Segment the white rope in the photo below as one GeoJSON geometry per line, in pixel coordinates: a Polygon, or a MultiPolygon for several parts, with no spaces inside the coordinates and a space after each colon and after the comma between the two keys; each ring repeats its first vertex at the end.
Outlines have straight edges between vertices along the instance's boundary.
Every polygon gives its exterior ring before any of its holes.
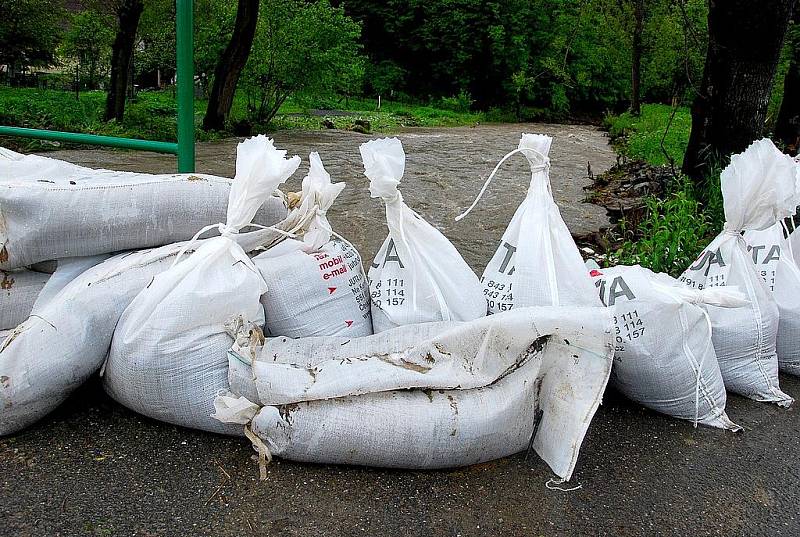
{"type": "Polygon", "coordinates": [[[537,171],[548,170],[550,166],[549,158],[543,154],[531,148],[517,148],[504,156],[497,164],[485,182],[478,195],[468,209],[454,219],[459,221],[467,216],[475,207],[481,199],[489,185],[503,163],[515,154],[528,152],[543,161],[539,164],[534,164],[526,154],[526,158],[531,165],[531,174],[537,171]]]}
{"type": "Polygon", "coordinates": [[[556,490],[565,492],[569,492],[577,490],[582,488],[582,484],[572,487],[561,487],[561,485],[567,481],[564,479],[557,479],[550,478],[545,484],[546,488],[550,490],[556,490]]]}
{"type": "MultiPolygon", "coordinates": [[[[199,239],[200,235],[216,227],[220,232],[220,236],[230,237],[240,232],[234,228],[229,227],[224,224],[220,223],[218,224],[212,224],[204,227],[193,236],[181,249],[178,253],[170,268],[174,267],[179,261],[199,239]]],[[[272,226],[264,226],[259,224],[251,223],[243,227],[253,227],[266,230],[266,228],[288,238],[296,238],[296,232],[300,226],[298,225],[290,231],[285,231],[272,226]]]]}

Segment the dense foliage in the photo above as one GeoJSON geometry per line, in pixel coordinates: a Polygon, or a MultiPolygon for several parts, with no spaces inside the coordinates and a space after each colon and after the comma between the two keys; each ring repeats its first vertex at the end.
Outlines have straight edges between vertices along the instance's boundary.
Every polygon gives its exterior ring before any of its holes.
{"type": "Polygon", "coordinates": [[[298,0],[262,0],[262,15],[259,19],[252,50],[240,83],[244,87],[248,102],[248,118],[256,122],[269,122],[290,95],[314,95],[358,93],[363,69],[358,41],[361,28],[339,8],[334,8],[325,0],[310,2],[298,0]]]}
{"type": "MultiPolygon", "coordinates": [[[[668,186],[666,194],[662,197],[650,196],[645,200],[646,206],[643,217],[634,223],[623,219],[615,232],[621,235],[620,247],[610,256],[610,264],[639,264],[656,271],[678,276],[695,260],[702,250],[722,229],[724,219],[718,169],[708,179],[709,190],[702,197],[692,182],[679,174],[668,186]]],[[[664,105],[645,105],[639,118],[632,117],[629,113],[607,117],[605,122],[619,150],[625,157],[658,166],[674,162],[678,171],[689,138],[691,118],[686,108],[673,109],[664,105]]]]}
{"type": "Polygon", "coordinates": [[[0,0],[0,65],[7,65],[9,73],[12,77],[17,72],[31,66],[48,66],[56,63],[56,50],[62,34],[61,22],[64,14],[62,1],[58,0],[0,0]]]}
{"type": "MultiPolygon", "coordinates": [[[[625,111],[630,101],[636,6],[642,6],[641,98],[644,102],[689,105],[701,76],[707,43],[707,0],[262,0],[257,35],[239,88],[248,106],[237,106],[235,120],[247,117],[251,122],[267,123],[289,96],[311,108],[324,108],[323,102],[340,105],[342,97],[359,96],[424,105],[460,112],[480,110],[491,116],[521,120],[592,116],[625,111]]],[[[76,62],[83,88],[106,87],[110,44],[115,27],[113,0],[86,0],[78,12],[64,15],[65,0],[0,0],[0,64],[8,64],[18,71],[33,66],[60,66],[66,72],[61,87],[72,89],[76,62]]],[[[175,0],[145,0],[133,60],[136,85],[141,88],[161,88],[175,81],[175,0]]],[[[223,0],[195,0],[195,72],[200,90],[208,96],[217,63],[232,33],[237,3],[223,0]]],[[[771,105],[773,119],[782,98],[781,76],[789,62],[787,53],[783,57],[771,105]]]]}
{"type": "MultiPolygon", "coordinates": [[[[363,24],[363,40],[370,63],[365,83],[368,93],[401,93],[420,98],[470,94],[479,108],[512,106],[523,116],[562,115],[581,110],[595,111],[623,106],[629,97],[631,61],[632,11],[630,0],[513,0],[488,2],[480,0],[348,0],[344,5],[347,13],[363,24]]],[[[705,49],[705,2],[701,0],[646,0],[645,44],[643,68],[644,96],[646,100],[669,100],[675,95],[683,97],[691,85],[690,80],[701,73],[705,49]]]]}

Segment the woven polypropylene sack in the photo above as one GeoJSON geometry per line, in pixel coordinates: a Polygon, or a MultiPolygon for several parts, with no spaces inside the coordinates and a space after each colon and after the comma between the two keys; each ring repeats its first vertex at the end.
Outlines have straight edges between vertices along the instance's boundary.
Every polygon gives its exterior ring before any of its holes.
{"type": "Polygon", "coordinates": [[[281,250],[285,243],[290,248],[295,241],[288,241],[254,258],[254,263],[261,273],[267,285],[267,291],[261,298],[265,310],[266,334],[272,336],[304,337],[319,336],[348,335],[355,337],[372,334],[372,322],[370,314],[369,291],[360,256],[354,247],[334,238],[317,251],[307,252],[298,247],[280,256],[271,250],[281,250]]]}
{"type": "MultiPolygon", "coordinates": [[[[12,269],[51,259],[92,255],[164,245],[188,239],[201,227],[224,220],[231,180],[202,174],[171,174],[157,175],[89,169],[72,165],[55,166],[45,157],[19,155],[13,158],[0,155],[0,251],[0,269],[12,269]],[[36,166],[41,166],[41,173],[35,173],[36,166]]],[[[283,198],[275,196],[266,202],[253,222],[270,226],[286,217],[287,211],[283,198]]]]}
{"type": "Polygon", "coordinates": [[[227,351],[232,341],[226,325],[237,316],[260,325],[264,323],[264,313],[259,298],[268,288],[245,250],[237,242],[238,231],[248,225],[259,207],[277,187],[296,170],[300,162],[299,157],[285,158],[286,151],[277,150],[270,139],[259,136],[240,143],[237,150],[237,171],[228,203],[227,217],[221,236],[208,239],[192,253],[155,277],[130,303],[120,317],[114,335],[104,373],[104,387],[114,400],[137,412],[159,420],[183,426],[223,433],[235,434],[240,431],[210,418],[215,392],[227,388],[227,351]]]}
{"type": "Polygon", "coordinates": [[[656,411],[678,418],[713,427],[734,430],[741,429],[729,419],[725,411],[726,399],[725,387],[711,339],[711,326],[706,313],[698,304],[712,302],[719,304],[725,301],[734,306],[743,304],[736,296],[718,296],[678,287],[679,283],[665,274],[657,274],[638,266],[618,266],[590,271],[601,299],[613,311],[615,328],[615,355],[610,384],[630,399],[656,411]]]}
{"type": "MultiPolygon", "coordinates": [[[[611,369],[612,350],[610,314],[604,308],[521,308],[515,311],[464,323],[437,323],[404,326],[355,341],[342,338],[285,341],[267,351],[268,340],[263,351],[278,355],[276,361],[284,366],[336,368],[319,381],[316,394],[337,394],[334,398],[309,400],[309,384],[280,385],[282,401],[299,401],[278,406],[242,405],[243,412],[228,412],[235,405],[219,404],[217,414],[238,424],[252,419],[251,427],[273,455],[300,461],[408,468],[438,468],[471,465],[515,453],[532,446],[557,474],[566,480],[571,476],[584,435],[600,400],[611,369]],[[295,387],[294,397],[285,390],[295,387]]],[[[251,362],[259,385],[258,394],[271,398],[279,395],[269,389],[270,369],[262,370],[255,365],[269,367],[268,360],[251,362]]]]}
{"type": "MultiPolygon", "coordinates": [[[[65,286],[61,291],[9,334],[0,347],[0,376],[5,378],[0,384],[0,435],[11,434],[32,424],[58,406],[71,393],[100,368],[108,353],[115,327],[122,313],[138,293],[150,283],[157,274],[167,269],[187,243],[178,243],[154,249],[120,254],[87,270],[65,286]]],[[[235,239],[247,252],[274,239],[275,233],[271,229],[239,234],[235,239]]],[[[200,241],[195,246],[200,247],[205,241],[200,241]]]]}
{"type": "Polygon", "coordinates": [[[0,375],[4,380],[0,385],[0,435],[10,434],[30,425],[57,407],[73,391],[100,368],[107,353],[117,319],[130,301],[157,273],[167,268],[180,245],[116,256],[86,271],[62,289],[57,298],[48,302],[29,318],[13,330],[0,347],[0,375]]]}
{"type": "Polygon", "coordinates": [[[784,235],[783,227],[780,223],[764,231],[747,231],[744,236],[748,244],[748,249],[757,272],[763,279],[772,293],[778,307],[779,317],[776,344],[779,370],[794,375],[800,375],[800,270],[794,260],[791,245],[784,235]]]}
{"type": "Polygon", "coordinates": [[[355,247],[332,230],[326,215],[346,184],[332,182],[317,153],[311,153],[309,174],[303,179],[300,205],[291,215],[299,221],[310,220],[297,231],[298,240],[286,240],[254,258],[254,263],[261,273],[267,285],[267,291],[261,298],[265,311],[265,332],[269,335],[281,335],[296,338],[304,337],[344,335],[355,337],[372,334],[369,291],[361,257],[355,247]]]}
{"type": "Polygon", "coordinates": [[[4,330],[14,328],[26,319],[32,311],[34,303],[51,275],[24,269],[9,271],[0,271],[0,311],[0,329],[4,330]]]}
{"type": "Polygon", "coordinates": [[[370,141],[360,146],[366,176],[370,179],[370,195],[385,202],[388,235],[375,257],[368,274],[369,278],[374,332],[379,332],[406,324],[441,321],[467,321],[486,315],[486,305],[478,278],[446,237],[405,204],[397,187],[405,171],[405,154],[399,140],[394,137],[370,141]]]}
{"type": "Polygon", "coordinates": [[[497,250],[485,268],[481,279],[490,314],[526,306],[563,305],[601,306],[600,302],[584,267],[582,258],[552,196],[549,178],[550,161],[548,155],[553,138],[543,135],[523,134],[517,148],[502,159],[488,178],[475,203],[457,219],[462,218],[472,210],[503,163],[513,155],[520,153],[527,159],[531,169],[530,184],[526,198],[519,206],[503,235],[497,250]]]}
{"type": "Polygon", "coordinates": [[[680,281],[692,288],[702,289],[721,286],[735,286],[745,293],[750,304],[741,308],[721,308],[709,305],[705,307],[712,321],[712,338],[726,389],[758,401],[773,402],[783,406],[789,406],[794,399],[780,390],[776,346],[779,318],[778,307],[770,290],[753,263],[742,234],[743,230],[762,230],[770,227],[793,212],[796,195],[796,185],[764,180],[783,165],[781,155],[767,139],[752,144],[744,153],[732,156],[730,165],[720,174],[726,222],[723,230],[703,251],[697,259],[680,277],[680,281]]]}

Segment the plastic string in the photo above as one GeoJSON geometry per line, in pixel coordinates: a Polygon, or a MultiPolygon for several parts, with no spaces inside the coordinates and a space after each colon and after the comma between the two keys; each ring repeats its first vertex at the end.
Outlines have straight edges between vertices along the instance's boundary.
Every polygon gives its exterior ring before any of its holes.
{"type": "MultiPolygon", "coordinates": [[[[543,161],[539,164],[534,164],[526,154],[526,158],[531,165],[531,172],[532,174],[538,171],[545,171],[549,169],[550,165],[550,161],[548,157],[536,150],[531,148],[524,147],[515,149],[504,156],[497,164],[485,182],[478,195],[468,209],[454,219],[459,221],[467,216],[475,207],[481,199],[492,180],[504,162],[515,154],[528,152],[543,161]]],[[[548,191],[550,191],[549,180],[548,182],[548,191]]]]}
{"type": "MultiPolygon", "coordinates": [[[[194,235],[179,251],[170,268],[174,267],[178,263],[181,258],[199,239],[200,235],[210,230],[216,228],[220,230],[220,236],[231,238],[230,237],[239,233],[239,231],[222,223],[205,226],[194,235]]],[[[253,223],[250,223],[242,227],[253,227],[261,229],[268,229],[289,238],[293,238],[297,236],[295,232],[300,228],[296,226],[290,231],[285,231],[272,226],[265,226],[253,223]]]]}
{"type": "Polygon", "coordinates": [[[569,492],[577,490],[582,488],[582,484],[572,487],[565,487],[559,486],[566,482],[566,480],[562,478],[557,479],[551,478],[545,484],[546,488],[550,490],[556,490],[565,492],[569,492]]]}

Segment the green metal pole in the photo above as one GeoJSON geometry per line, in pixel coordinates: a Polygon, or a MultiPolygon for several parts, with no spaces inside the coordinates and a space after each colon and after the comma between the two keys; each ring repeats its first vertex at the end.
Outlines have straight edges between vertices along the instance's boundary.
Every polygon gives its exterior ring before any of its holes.
{"type": "Polygon", "coordinates": [[[44,130],[18,127],[0,126],[0,136],[12,136],[46,140],[113,147],[173,154],[178,154],[178,144],[172,143],[97,135],[44,130]]]}
{"type": "Polygon", "coordinates": [[[191,173],[195,171],[194,99],[193,48],[193,0],[176,0],[177,82],[177,109],[178,171],[182,173],[191,173]]]}

